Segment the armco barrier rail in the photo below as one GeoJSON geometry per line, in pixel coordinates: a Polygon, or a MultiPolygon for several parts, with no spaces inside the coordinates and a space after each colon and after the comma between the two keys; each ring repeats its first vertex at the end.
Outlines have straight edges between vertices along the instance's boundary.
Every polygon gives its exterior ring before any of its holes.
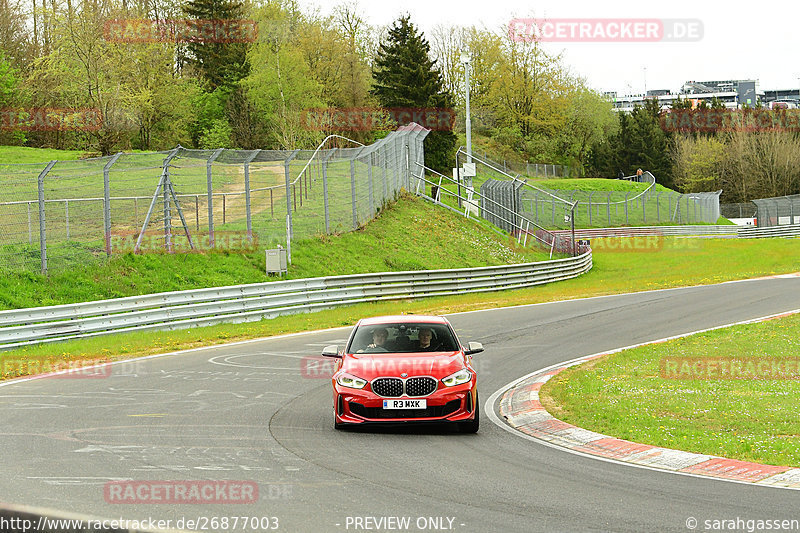
{"type": "Polygon", "coordinates": [[[522,264],[461,269],[376,273],[295,280],[164,293],[100,301],[16,310],[0,311],[0,349],[122,332],[179,329],[224,323],[239,323],[357,303],[522,288],[572,278],[589,271],[592,266],[591,250],[576,257],[522,264]]]}
{"type": "MultiPolygon", "coordinates": [[[[116,519],[112,520],[90,517],[78,514],[20,505],[2,504],[0,508],[0,531],[7,533],[53,532],[66,533],[73,533],[92,531],[107,533],[181,533],[177,530],[160,528],[156,529],[143,529],[129,526],[143,521],[116,519]]],[[[158,524],[159,520],[153,520],[157,527],[164,524],[158,524]]]]}
{"type": "MultiPolygon", "coordinates": [[[[726,236],[742,238],[789,237],[800,236],[800,224],[782,226],[762,227],[728,225],[720,226],[708,225],[686,226],[653,226],[575,229],[575,239],[586,239],[606,237],[663,236],[726,236]]],[[[551,232],[558,235],[568,235],[569,231],[561,230],[551,232]]]]}
{"type": "Polygon", "coordinates": [[[744,226],[740,227],[738,235],[741,238],[755,238],[778,237],[795,237],[800,236],[800,224],[793,224],[795,225],[772,226],[760,227],[744,226]]]}

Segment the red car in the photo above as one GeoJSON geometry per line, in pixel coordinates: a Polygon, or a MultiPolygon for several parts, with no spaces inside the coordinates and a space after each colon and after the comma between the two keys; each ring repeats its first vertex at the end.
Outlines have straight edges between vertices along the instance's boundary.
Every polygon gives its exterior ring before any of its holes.
{"type": "Polygon", "coordinates": [[[479,409],[476,373],[471,363],[472,355],[483,351],[482,343],[470,342],[467,349],[461,345],[452,326],[445,317],[405,315],[362,319],[354,326],[343,354],[336,345],[325,347],[322,356],[338,358],[332,378],[334,409],[334,425],[335,429],[371,423],[413,423],[426,422],[455,423],[461,432],[476,433],[479,427],[479,409]]]}

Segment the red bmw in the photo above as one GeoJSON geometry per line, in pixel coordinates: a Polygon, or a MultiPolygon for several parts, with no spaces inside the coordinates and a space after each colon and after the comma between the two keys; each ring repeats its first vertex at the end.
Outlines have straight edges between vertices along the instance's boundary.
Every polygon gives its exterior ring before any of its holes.
{"type": "Polygon", "coordinates": [[[370,423],[395,423],[428,422],[455,423],[461,432],[477,433],[479,426],[479,410],[476,373],[471,363],[472,355],[484,351],[481,343],[471,342],[466,349],[460,343],[449,321],[445,317],[405,315],[361,319],[351,333],[343,354],[336,345],[325,347],[322,356],[338,358],[333,376],[334,425],[336,429],[370,423]]]}

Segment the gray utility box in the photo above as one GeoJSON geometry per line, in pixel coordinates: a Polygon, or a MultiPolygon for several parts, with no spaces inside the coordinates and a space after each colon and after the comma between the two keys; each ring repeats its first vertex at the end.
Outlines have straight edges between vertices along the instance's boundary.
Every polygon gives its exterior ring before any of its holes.
{"type": "Polygon", "coordinates": [[[277,249],[266,249],[266,274],[280,274],[288,272],[287,265],[287,250],[280,247],[277,249]]]}

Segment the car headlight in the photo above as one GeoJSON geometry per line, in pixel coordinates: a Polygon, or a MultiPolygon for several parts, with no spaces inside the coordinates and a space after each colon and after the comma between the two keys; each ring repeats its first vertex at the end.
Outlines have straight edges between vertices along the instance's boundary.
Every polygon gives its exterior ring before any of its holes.
{"type": "Polygon", "coordinates": [[[367,381],[347,373],[343,373],[338,376],[336,380],[338,384],[344,387],[352,388],[357,389],[362,389],[367,385],[367,381]]]}
{"type": "Polygon", "coordinates": [[[448,376],[442,379],[442,381],[446,386],[450,387],[462,384],[470,381],[472,377],[472,373],[468,369],[464,368],[455,373],[448,376]]]}

